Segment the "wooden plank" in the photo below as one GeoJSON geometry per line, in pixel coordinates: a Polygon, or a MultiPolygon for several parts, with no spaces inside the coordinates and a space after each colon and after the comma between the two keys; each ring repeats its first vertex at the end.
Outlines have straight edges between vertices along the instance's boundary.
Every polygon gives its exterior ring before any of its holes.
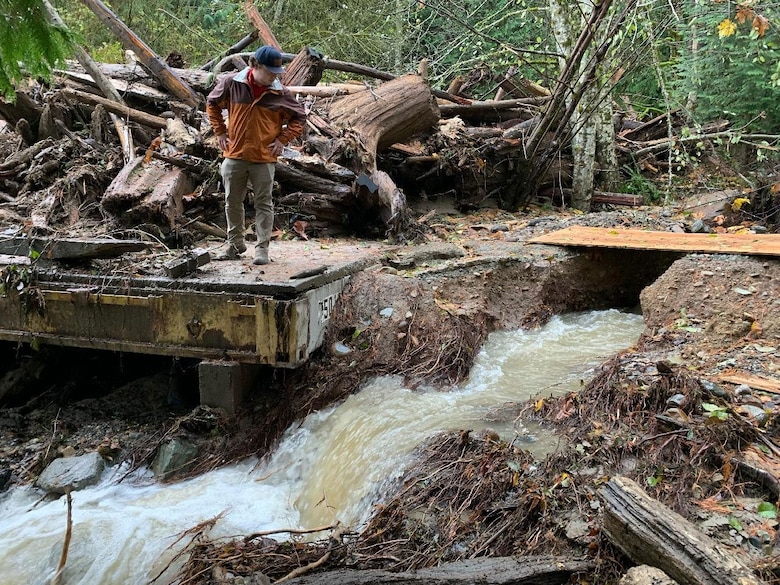
{"type": "Polygon", "coordinates": [[[141,251],[149,247],[150,243],[137,240],[119,240],[104,238],[78,239],[72,238],[39,238],[15,237],[0,241],[0,254],[15,256],[28,256],[32,250],[37,253],[43,258],[51,260],[105,258],[112,258],[117,257],[127,252],[141,251]]]}
{"type": "Polygon", "coordinates": [[[729,370],[718,376],[719,380],[736,384],[745,384],[754,389],[764,391],[771,393],[780,394],[780,381],[763,376],[734,370],[729,370]]]}
{"type": "Polygon", "coordinates": [[[702,234],[649,231],[631,229],[573,226],[557,231],[548,233],[528,240],[528,243],[583,247],[605,247],[623,249],[658,250],[666,251],[755,255],[780,256],[780,234],[724,234],[718,233],[702,234]]]}

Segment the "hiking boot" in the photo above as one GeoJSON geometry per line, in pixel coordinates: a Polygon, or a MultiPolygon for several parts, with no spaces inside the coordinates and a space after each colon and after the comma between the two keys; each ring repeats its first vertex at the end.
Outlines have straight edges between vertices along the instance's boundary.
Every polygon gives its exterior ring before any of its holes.
{"type": "Polygon", "coordinates": [[[218,250],[213,259],[218,261],[229,260],[236,260],[242,253],[246,251],[246,247],[245,244],[237,245],[230,244],[228,243],[218,250]]]}
{"type": "Polygon", "coordinates": [[[269,263],[268,248],[262,247],[256,247],[253,262],[253,264],[258,265],[264,265],[269,263]]]}

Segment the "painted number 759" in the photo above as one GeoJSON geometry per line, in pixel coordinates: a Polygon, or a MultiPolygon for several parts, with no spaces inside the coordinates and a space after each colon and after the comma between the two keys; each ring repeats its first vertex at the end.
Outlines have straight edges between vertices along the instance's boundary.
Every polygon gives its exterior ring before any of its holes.
{"type": "Polygon", "coordinates": [[[329,320],[333,313],[335,303],[337,296],[335,293],[324,298],[318,302],[319,314],[319,323],[323,323],[329,320]]]}

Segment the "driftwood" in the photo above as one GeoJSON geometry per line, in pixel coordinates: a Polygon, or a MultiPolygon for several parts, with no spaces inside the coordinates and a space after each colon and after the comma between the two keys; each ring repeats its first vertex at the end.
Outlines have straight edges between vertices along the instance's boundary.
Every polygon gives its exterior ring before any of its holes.
{"type": "Polygon", "coordinates": [[[592,561],[573,559],[569,557],[503,557],[501,558],[480,558],[446,564],[438,567],[409,572],[394,573],[381,570],[340,570],[314,574],[285,581],[288,585],[362,585],[369,583],[380,585],[390,584],[397,585],[471,585],[477,583],[488,585],[551,585],[569,583],[572,575],[589,570],[593,565],[592,561]]]}
{"type": "Polygon", "coordinates": [[[286,68],[285,73],[281,80],[284,85],[291,86],[315,86],[321,79],[325,69],[324,56],[316,50],[308,47],[303,48],[286,68]]]}
{"type": "Polygon", "coordinates": [[[62,94],[67,97],[86,104],[97,105],[101,105],[108,111],[124,116],[133,121],[148,127],[157,129],[161,129],[167,127],[167,119],[149,114],[143,111],[133,109],[108,99],[102,97],[77,90],[71,89],[63,89],[62,94]]]}
{"type": "Polygon", "coordinates": [[[651,498],[635,482],[620,476],[611,479],[600,492],[605,507],[603,530],[612,543],[636,563],[656,566],[682,585],[757,585],[762,583],[734,553],[701,532],[686,519],[651,498]]]}
{"type": "Polygon", "coordinates": [[[255,7],[252,0],[245,0],[244,5],[244,11],[247,17],[255,27],[264,44],[273,46],[278,49],[281,47],[272,31],[255,7]]]}
{"type": "Polygon", "coordinates": [[[143,157],[138,157],[125,166],[106,190],[101,202],[102,207],[124,224],[150,223],[161,224],[161,217],[168,229],[174,229],[177,217],[183,213],[183,196],[192,192],[193,186],[189,175],[181,168],[171,168],[157,160],[147,160],[143,157]]]}

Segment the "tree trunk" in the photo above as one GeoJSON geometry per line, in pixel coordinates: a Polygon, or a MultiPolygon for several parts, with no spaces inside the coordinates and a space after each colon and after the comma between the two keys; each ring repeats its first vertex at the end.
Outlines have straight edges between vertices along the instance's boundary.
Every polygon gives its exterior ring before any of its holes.
{"type": "Polygon", "coordinates": [[[201,101],[198,95],[171,70],[166,63],[155,54],[150,47],[122,22],[99,0],[82,0],[105,25],[110,29],[126,48],[134,50],[143,64],[152,72],[171,93],[192,107],[197,107],[201,101]]]}
{"type": "MultiPolygon", "coordinates": [[[[589,211],[594,190],[598,186],[607,191],[616,191],[615,181],[618,171],[617,160],[614,150],[614,128],[612,124],[611,89],[609,60],[593,70],[596,83],[590,83],[587,74],[590,60],[595,58],[593,50],[588,50],[579,68],[579,78],[572,92],[566,97],[567,107],[573,113],[568,121],[571,140],[574,168],[572,188],[573,192],[572,205],[577,209],[589,211]],[[572,102],[581,90],[581,98],[578,107],[572,107],[572,102]],[[580,90],[577,85],[589,84],[580,90]]],[[[575,3],[550,0],[550,11],[553,29],[559,50],[564,56],[561,60],[561,68],[565,68],[565,60],[573,52],[576,36],[593,10],[593,4],[585,0],[575,3]]],[[[607,31],[604,26],[595,31],[594,41],[598,47],[603,44],[607,31]]]]}
{"type": "Polygon", "coordinates": [[[284,85],[289,86],[299,85],[304,86],[314,86],[318,84],[322,77],[325,67],[322,54],[313,49],[308,47],[304,47],[286,68],[285,73],[281,80],[284,85]]]}
{"type": "Polygon", "coordinates": [[[368,583],[376,585],[470,585],[478,583],[489,585],[552,585],[569,583],[573,574],[589,570],[594,564],[590,561],[567,557],[500,557],[498,558],[479,558],[443,564],[437,567],[421,569],[411,572],[393,572],[381,570],[338,570],[294,578],[286,581],[290,585],[362,585],[368,583]]]}
{"type": "Polygon", "coordinates": [[[348,166],[357,173],[364,172],[371,174],[376,170],[376,154],[396,142],[403,142],[415,134],[431,129],[439,119],[439,110],[427,84],[420,76],[405,75],[380,85],[375,89],[346,96],[335,102],[329,111],[329,119],[332,126],[340,129],[356,151],[356,156],[347,155],[354,164],[348,166]]]}
{"type": "Polygon", "coordinates": [[[646,564],[659,568],[682,585],[757,585],[762,583],[736,555],[698,530],[686,519],[651,498],[634,481],[617,476],[611,479],[602,490],[601,495],[605,505],[604,520],[604,531],[612,543],[638,564],[646,564]]]}

